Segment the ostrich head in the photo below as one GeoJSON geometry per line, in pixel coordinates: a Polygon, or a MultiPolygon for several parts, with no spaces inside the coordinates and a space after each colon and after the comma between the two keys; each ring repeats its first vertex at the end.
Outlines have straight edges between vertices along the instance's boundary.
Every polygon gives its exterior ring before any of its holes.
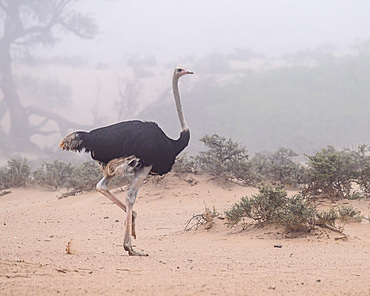
{"type": "Polygon", "coordinates": [[[177,78],[178,78],[186,74],[193,74],[193,72],[187,70],[182,67],[178,66],[176,66],[174,70],[173,76],[177,78]]]}

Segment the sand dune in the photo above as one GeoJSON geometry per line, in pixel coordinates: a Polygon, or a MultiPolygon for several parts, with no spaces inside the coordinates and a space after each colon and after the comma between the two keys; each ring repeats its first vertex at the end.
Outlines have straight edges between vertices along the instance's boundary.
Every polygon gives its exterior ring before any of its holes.
{"type": "MultiPolygon", "coordinates": [[[[211,229],[207,230],[202,226],[195,230],[184,232],[185,224],[193,215],[203,213],[206,206],[221,212],[242,196],[254,194],[258,189],[230,184],[220,184],[206,176],[189,175],[181,179],[172,173],[163,179],[150,179],[140,190],[135,209],[138,213],[136,248],[148,252],[150,257],[129,257],[122,247],[124,213],[107,199],[95,191],[58,200],[59,192],[42,189],[11,189],[11,193],[0,197],[0,295],[206,295],[370,295],[370,225],[367,221],[345,225],[345,233],[349,235],[347,240],[342,239],[343,235],[327,230],[317,230],[316,234],[295,238],[286,238],[282,231],[272,226],[262,228],[252,227],[244,231],[228,229],[218,218],[211,229]],[[275,244],[281,244],[282,248],[275,248],[275,244]]],[[[354,201],[352,205],[366,215],[370,212],[370,201],[354,201]]],[[[117,197],[124,199],[125,193],[118,190],[117,197]]]]}

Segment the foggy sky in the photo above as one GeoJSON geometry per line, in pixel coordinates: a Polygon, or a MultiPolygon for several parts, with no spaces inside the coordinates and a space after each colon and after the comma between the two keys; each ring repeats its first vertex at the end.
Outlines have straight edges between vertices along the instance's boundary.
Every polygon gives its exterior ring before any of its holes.
{"type": "MultiPolygon", "coordinates": [[[[83,40],[78,37],[58,31],[57,35],[61,42],[52,47],[30,49],[33,57],[82,57],[92,64],[84,68],[65,68],[57,63],[48,67],[36,67],[18,64],[14,72],[20,76],[40,83],[33,90],[24,85],[19,90],[23,105],[41,103],[40,99],[50,98],[50,93],[43,97],[42,92],[30,93],[44,84],[49,85],[57,81],[63,89],[71,90],[71,103],[63,107],[73,121],[89,124],[107,125],[123,119],[133,119],[150,104],[164,97],[172,105],[170,86],[170,72],[177,63],[196,72],[187,86],[196,84],[198,80],[207,76],[206,72],[201,72],[187,57],[193,56],[195,65],[197,60],[217,62],[218,56],[213,53],[229,54],[235,50],[248,48],[269,57],[295,53],[299,51],[314,50],[322,46],[328,46],[329,50],[351,48],[370,39],[370,1],[316,0],[305,1],[247,0],[160,0],[156,1],[142,0],[83,0],[76,2],[75,9],[83,15],[88,14],[95,20],[99,33],[94,40],[83,40]],[[120,99],[119,89],[126,90],[129,84],[135,85],[131,98],[137,108],[118,118],[117,103],[120,99]],[[157,61],[146,68],[149,72],[143,76],[138,63],[127,63],[131,58],[142,59],[155,57],[157,61]],[[96,63],[107,63],[110,67],[101,67],[96,63]],[[208,55],[215,59],[207,59],[208,55]]],[[[148,116],[139,118],[146,120],[155,120],[168,131],[170,137],[177,137],[177,128],[175,135],[171,134],[171,127],[176,128],[173,124],[165,126],[164,118],[153,118],[148,116]]],[[[56,135],[52,141],[40,137],[34,140],[40,144],[43,140],[50,149],[57,149],[60,135],[56,135]]],[[[366,100],[367,91],[355,90],[361,100],[366,100]]],[[[266,149],[266,145],[259,143],[257,138],[250,141],[266,149]]],[[[200,128],[197,137],[209,131],[200,128]]],[[[9,119],[4,118],[0,124],[8,124],[9,119]]],[[[58,104],[58,110],[53,111],[64,113],[58,104]]],[[[318,139],[311,135],[313,143],[318,139]]],[[[213,69],[207,66],[203,69],[213,69]]],[[[300,108],[298,100],[296,105],[300,108]]]]}
{"type": "Polygon", "coordinates": [[[271,56],[312,49],[328,44],[344,48],[361,42],[370,38],[370,1],[364,0],[355,1],[329,0],[296,1],[288,0],[275,1],[221,0],[189,0],[185,1],[163,0],[158,1],[140,0],[135,1],[101,0],[83,0],[76,5],[76,9],[93,17],[96,21],[100,33],[94,40],[88,41],[71,36],[61,36],[62,42],[50,49],[39,49],[38,53],[44,55],[84,56],[91,61],[106,62],[119,62],[131,57],[141,58],[151,56],[165,62],[188,56],[202,56],[213,52],[229,53],[238,48],[250,48],[256,52],[271,56]]]}

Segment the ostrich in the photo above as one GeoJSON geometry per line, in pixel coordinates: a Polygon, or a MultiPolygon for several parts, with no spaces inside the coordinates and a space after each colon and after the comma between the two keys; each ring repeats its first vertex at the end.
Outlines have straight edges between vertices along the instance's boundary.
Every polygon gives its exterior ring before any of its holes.
{"type": "Polygon", "coordinates": [[[81,151],[90,152],[93,159],[99,162],[102,168],[103,177],[96,186],[97,191],[101,193],[126,212],[125,232],[123,246],[130,256],[148,256],[148,254],[137,251],[132,248],[131,235],[136,239],[135,224],[137,214],[133,209],[139,188],[148,174],[157,174],[162,175],[168,173],[171,169],[175,161],[176,156],[187,146],[190,138],[190,133],[185,121],[182,108],[178,86],[178,81],[181,76],[194,73],[181,67],[175,67],[172,79],[173,92],[177,111],[182,130],[178,139],[174,140],[166,136],[162,129],[155,122],[145,122],[137,120],[120,122],[112,125],[95,129],[89,132],[79,131],[74,132],[66,136],[62,141],[60,145],[62,150],[81,151]],[[134,177],[132,183],[127,193],[126,204],[119,200],[109,191],[107,186],[112,177],[123,172],[134,172],[134,177]]]}

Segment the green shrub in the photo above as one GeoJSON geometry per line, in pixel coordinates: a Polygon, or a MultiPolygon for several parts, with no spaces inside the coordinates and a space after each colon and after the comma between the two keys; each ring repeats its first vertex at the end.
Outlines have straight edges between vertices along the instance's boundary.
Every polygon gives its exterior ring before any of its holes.
{"type": "MultiPolygon", "coordinates": [[[[359,146],[355,150],[351,151],[351,154],[352,160],[356,165],[356,169],[357,173],[355,182],[359,185],[360,189],[365,197],[370,197],[370,146],[364,144],[359,146]]],[[[357,196],[359,196],[358,193],[357,196]]]]}
{"type": "Polygon", "coordinates": [[[56,159],[53,163],[49,163],[45,162],[42,167],[38,169],[33,172],[33,178],[35,183],[43,186],[47,186],[56,189],[63,186],[68,182],[69,182],[73,172],[73,167],[71,163],[67,164],[56,159]]]}
{"type": "Polygon", "coordinates": [[[309,160],[308,164],[308,169],[306,170],[307,182],[308,183],[306,189],[302,191],[306,195],[321,196],[325,196],[332,199],[337,198],[344,198],[350,196],[352,185],[352,181],[356,180],[357,175],[355,162],[352,159],[350,154],[344,151],[337,151],[332,147],[326,148],[312,156],[308,156],[309,160]]]}
{"type": "Polygon", "coordinates": [[[279,150],[274,153],[270,153],[266,152],[262,153],[258,153],[253,157],[251,161],[253,170],[255,171],[260,181],[283,184],[297,187],[298,185],[303,183],[304,167],[301,165],[293,161],[293,157],[299,156],[293,150],[285,148],[279,148],[279,150]]]}
{"type": "Polygon", "coordinates": [[[70,178],[66,182],[65,184],[67,188],[75,190],[88,191],[96,188],[96,184],[102,179],[102,174],[99,166],[96,161],[87,161],[81,164],[77,164],[73,166],[73,170],[70,178]]]}
{"type": "Polygon", "coordinates": [[[352,150],[348,149],[341,151],[336,151],[332,146],[319,152],[312,156],[308,156],[309,160],[307,166],[306,174],[307,182],[306,187],[303,191],[303,194],[309,196],[321,196],[328,197],[332,199],[337,198],[347,198],[351,199],[370,196],[370,157],[368,154],[370,150],[369,146],[365,145],[361,145],[356,149],[352,150]],[[352,187],[353,183],[358,183],[360,191],[354,193],[352,187]]]}
{"type": "Polygon", "coordinates": [[[226,224],[230,227],[232,227],[236,225],[244,218],[250,218],[251,216],[252,206],[250,200],[250,198],[246,197],[242,197],[240,201],[232,205],[231,208],[226,211],[225,210],[226,224]]]}
{"type": "Polygon", "coordinates": [[[364,195],[364,197],[369,198],[370,198],[370,160],[368,158],[368,161],[369,163],[366,163],[359,173],[359,177],[357,180],[357,182],[364,195]]]}
{"type": "Polygon", "coordinates": [[[337,208],[330,208],[330,209],[319,212],[316,216],[316,224],[319,225],[329,225],[335,227],[335,222],[339,219],[344,222],[351,222],[349,221],[357,222],[361,222],[363,218],[360,211],[356,210],[351,206],[347,206],[343,205],[337,208]]]}
{"type": "Polygon", "coordinates": [[[18,187],[25,186],[29,180],[30,174],[30,168],[27,162],[27,159],[23,158],[24,159],[20,158],[16,159],[12,159],[7,162],[7,166],[0,168],[0,189],[4,189],[12,187],[18,187]]]}
{"type": "Polygon", "coordinates": [[[251,214],[251,218],[261,222],[274,220],[276,217],[277,211],[282,208],[286,205],[288,200],[287,193],[283,186],[284,185],[276,185],[275,187],[271,186],[259,186],[259,194],[250,199],[252,209],[251,214]]]}
{"type": "Polygon", "coordinates": [[[344,206],[340,206],[337,210],[339,218],[343,221],[346,222],[354,221],[355,222],[361,222],[363,217],[362,218],[361,212],[355,209],[351,206],[347,206],[343,205],[344,206]]]}
{"type": "Polygon", "coordinates": [[[0,190],[2,190],[10,187],[7,176],[7,168],[5,167],[0,167],[0,190]]]}
{"type": "Polygon", "coordinates": [[[275,187],[269,186],[263,186],[259,187],[259,194],[250,197],[242,197],[241,201],[234,204],[229,210],[225,211],[226,220],[226,224],[230,227],[234,226],[240,222],[243,218],[250,218],[259,222],[269,222],[284,226],[284,227],[287,232],[298,231],[308,231],[313,228],[316,211],[314,207],[309,206],[303,198],[299,194],[289,198],[286,191],[282,185],[276,185],[275,187]]]}
{"type": "Polygon", "coordinates": [[[306,200],[303,199],[301,195],[295,195],[292,197],[287,199],[287,203],[282,207],[277,210],[277,217],[275,218],[276,222],[284,226],[285,231],[289,232],[304,231],[308,231],[314,228],[315,221],[315,217],[317,212],[315,207],[308,205],[306,200]]]}
{"type": "Polygon", "coordinates": [[[339,217],[339,215],[336,209],[332,208],[328,209],[330,210],[324,210],[317,213],[316,218],[317,218],[316,223],[318,225],[323,225],[327,224],[331,226],[335,226],[335,222],[339,217]]]}
{"type": "MultiPolygon", "coordinates": [[[[65,185],[68,189],[72,189],[74,191],[86,191],[95,190],[97,183],[101,180],[103,176],[99,164],[95,161],[91,160],[81,163],[83,164],[76,164],[72,166],[72,173],[70,177],[66,180],[65,185]]],[[[130,174],[120,175],[114,176],[111,180],[109,184],[115,186],[115,185],[120,186],[128,184],[130,180],[130,174]]]]}
{"type": "Polygon", "coordinates": [[[248,154],[246,148],[235,142],[230,139],[229,140],[216,134],[211,136],[207,135],[200,139],[208,149],[207,151],[202,151],[195,157],[196,165],[202,170],[214,176],[220,177],[230,181],[235,179],[249,185],[254,183],[254,177],[252,172],[250,163],[248,161],[248,154]]]}
{"type": "Polygon", "coordinates": [[[172,169],[174,172],[181,173],[196,173],[197,170],[194,158],[190,156],[190,157],[185,153],[176,158],[175,164],[174,164],[172,169]]]}

